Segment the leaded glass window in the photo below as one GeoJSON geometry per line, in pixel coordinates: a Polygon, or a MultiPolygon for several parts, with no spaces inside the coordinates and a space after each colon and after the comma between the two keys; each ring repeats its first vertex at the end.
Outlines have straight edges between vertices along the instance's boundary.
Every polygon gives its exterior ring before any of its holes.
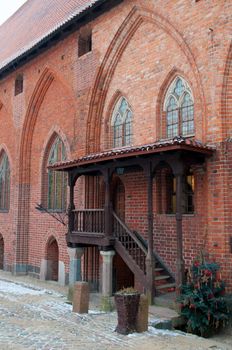
{"type": "Polygon", "coordinates": [[[116,116],[114,124],[114,147],[118,147],[122,146],[123,140],[123,132],[122,134],[123,126],[123,122],[121,117],[119,113],[116,116]]]}
{"type": "Polygon", "coordinates": [[[130,107],[126,99],[123,96],[118,102],[114,110],[112,119],[113,137],[113,147],[117,148],[118,147],[127,146],[131,144],[132,140],[132,112],[130,107]]]}
{"type": "Polygon", "coordinates": [[[4,151],[0,159],[0,210],[3,211],[8,211],[10,206],[10,172],[9,161],[6,153],[4,151]]]}
{"type": "Polygon", "coordinates": [[[178,77],[170,87],[168,91],[166,96],[164,105],[166,113],[166,132],[168,138],[172,138],[176,136],[192,136],[194,133],[194,104],[192,95],[191,90],[186,81],[182,78],[178,77]]]}
{"type": "Polygon", "coordinates": [[[193,101],[189,93],[186,93],[184,96],[181,106],[181,111],[182,131],[182,135],[194,134],[194,116],[193,101]]]}
{"type": "MultiPolygon", "coordinates": [[[[48,173],[48,209],[53,210],[60,211],[65,209],[66,205],[67,180],[66,173],[49,170],[48,173]]],[[[66,154],[64,145],[61,139],[57,137],[51,147],[48,159],[48,163],[49,165],[53,164],[57,162],[64,161],[66,158],[66,154]]]]}
{"type": "MultiPolygon", "coordinates": [[[[195,181],[193,173],[189,171],[183,178],[183,183],[182,202],[182,206],[183,214],[193,214],[194,212],[194,199],[195,181]]],[[[173,176],[169,175],[167,178],[167,213],[175,213],[176,211],[176,178],[173,176]]]]}

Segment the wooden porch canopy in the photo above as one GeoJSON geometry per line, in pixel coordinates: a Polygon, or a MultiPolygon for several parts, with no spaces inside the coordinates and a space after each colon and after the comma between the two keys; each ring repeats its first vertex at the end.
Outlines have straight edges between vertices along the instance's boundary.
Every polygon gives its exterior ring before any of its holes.
{"type": "MultiPolygon", "coordinates": [[[[107,250],[107,245],[113,245],[114,239],[112,231],[112,205],[110,195],[110,183],[113,172],[123,168],[138,167],[143,169],[147,182],[147,203],[148,211],[147,215],[148,229],[148,247],[146,260],[147,285],[152,295],[153,287],[154,266],[153,255],[153,199],[152,195],[153,191],[153,179],[156,168],[161,162],[167,163],[171,168],[176,179],[176,224],[177,246],[177,265],[176,282],[178,287],[183,282],[184,274],[183,248],[182,239],[182,195],[183,191],[182,186],[185,168],[195,164],[201,164],[205,162],[205,159],[213,154],[214,148],[203,144],[197,141],[180,137],[176,137],[172,140],[159,141],[141,146],[123,147],[119,149],[114,149],[87,155],[76,159],[54,164],[47,167],[51,170],[62,171],[68,172],[69,178],[70,193],[69,214],[69,231],[68,236],[71,237],[74,230],[74,188],[77,178],[82,175],[102,175],[105,183],[105,202],[104,213],[105,217],[104,232],[104,239],[100,240],[94,240],[94,235],[88,238],[92,240],[93,244],[105,245],[107,250]]],[[[83,244],[88,241],[83,240],[83,244]]]]}
{"type": "Polygon", "coordinates": [[[147,160],[156,159],[158,162],[170,158],[171,155],[175,154],[175,159],[178,154],[180,159],[182,156],[182,160],[188,163],[192,161],[201,163],[207,156],[211,156],[215,150],[213,147],[201,143],[201,142],[181,137],[176,137],[172,140],[165,140],[139,146],[126,147],[127,146],[116,149],[108,150],[91,154],[77,158],[77,159],[65,161],[48,166],[49,170],[64,171],[70,172],[74,171],[79,174],[86,174],[94,171],[101,170],[104,166],[108,168],[115,168],[123,166],[128,166],[137,164],[140,165],[140,160],[147,160]]]}

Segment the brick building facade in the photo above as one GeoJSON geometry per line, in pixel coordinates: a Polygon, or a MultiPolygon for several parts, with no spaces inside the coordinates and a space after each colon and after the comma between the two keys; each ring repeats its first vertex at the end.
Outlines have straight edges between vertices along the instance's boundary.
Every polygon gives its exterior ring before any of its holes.
{"type": "Polygon", "coordinates": [[[149,250],[149,195],[146,168],[147,152],[153,153],[149,159],[154,174],[152,186],[153,238],[153,249],[163,265],[157,269],[165,267],[171,278],[175,278],[179,247],[177,240],[178,215],[177,184],[177,171],[172,163],[182,157],[182,195],[180,199],[183,256],[186,267],[201,250],[206,252],[221,265],[223,277],[226,281],[228,290],[232,291],[232,201],[230,197],[232,177],[232,3],[228,0],[181,0],[177,1],[167,0],[112,0],[78,1],[46,0],[40,1],[28,0],[13,16],[0,27],[0,181],[0,267],[15,273],[28,273],[44,279],[53,279],[63,283],[80,278],[80,266],[84,280],[88,279],[96,289],[102,282],[102,267],[106,252],[113,252],[113,289],[133,284],[141,288],[140,275],[112,241],[92,240],[90,234],[81,241],[66,241],[68,227],[50,216],[63,217],[62,211],[69,206],[69,225],[70,221],[70,176],[46,169],[49,164],[61,162],[69,174],[77,169],[73,203],[80,212],[82,223],[87,220],[83,209],[96,209],[89,220],[96,220],[96,210],[104,208],[107,191],[103,168],[109,164],[111,171],[109,196],[113,209],[129,230],[148,241],[149,250]],[[116,168],[108,162],[116,158],[116,168]],[[138,152],[129,163],[132,152],[138,152]],[[120,153],[125,165],[117,159],[120,153]]]}

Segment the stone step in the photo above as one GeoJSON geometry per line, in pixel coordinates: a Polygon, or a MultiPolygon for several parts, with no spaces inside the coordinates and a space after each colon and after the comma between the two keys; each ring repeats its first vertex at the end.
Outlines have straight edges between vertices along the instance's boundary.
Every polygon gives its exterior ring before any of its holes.
{"type": "Polygon", "coordinates": [[[160,272],[164,270],[164,269],[160,267],[156,267],[158,268],[155,268],[155,272],[160,272]]]}
{"type": "Polygon", "coordinates": [[[170,276],[168,275],[158,275],[160,276],[155,276],[155,281],[162,280],[164,280],[170,278],[170,276]]]}
{"type": "Polygon", "coordinates": [[[156,287],[157,291],[158,290],[169,288],[172,288],[176,286],[175,283],[170,283],[168,284],[163,284],[156,287]]]}

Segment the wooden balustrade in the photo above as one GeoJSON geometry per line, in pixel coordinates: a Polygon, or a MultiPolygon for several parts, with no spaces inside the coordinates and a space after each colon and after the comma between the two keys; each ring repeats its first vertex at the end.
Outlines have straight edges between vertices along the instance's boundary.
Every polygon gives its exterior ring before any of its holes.
{"type": "Polygon", "coordinates": [[[84,209],[82,210],[74,210],[74,232],[81,233],[100,233],[104,234],[105,232],[105,214],[104,209],[84,209]]]}
{"type": "Polygon", "coordinates": [[[147,249],[144,245],[139,239],[134,232],[129,229],[124,222],[122,222],[118,216],[114,212],[113,214],[113,228],[115,237],[118,239],[128,252],[136,263],[145,274],[146,272],[146,261],[147,249]]]}

